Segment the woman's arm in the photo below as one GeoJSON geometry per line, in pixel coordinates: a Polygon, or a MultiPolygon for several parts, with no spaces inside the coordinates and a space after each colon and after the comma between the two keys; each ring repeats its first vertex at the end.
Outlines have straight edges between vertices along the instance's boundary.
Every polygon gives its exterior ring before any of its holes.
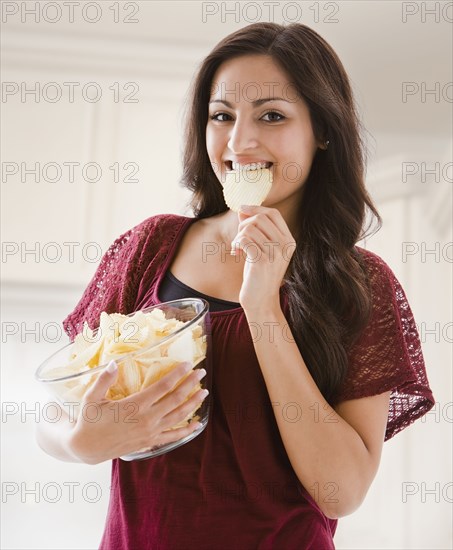
{"type": "Polygon", "coordinates": [[[325,515],[333,519],[352,513],[362,502],[377,471],[384,440],[389,410],[390,390],[372,397],[344,401],[334,409],[326,401],[314,381],[304,361],[280,304],[280,287],[291,259],[290,249],[294,251],[296,243],[279,209],[260,206],[240,207],[238,233],[233,240],[232,249],[238,248],[246,257],[239,299],[250,327],[256,330],[256,323],[262,328],[261,334],[266,334],[265,328],[274,327],[273,338],[254,339],[254,347],[273,407],[277,423],[288,457],[301,483],[312,495],[325,515]],[[259,254],[249,258],[249,243],[258,248],[259,254]],[[296,421],[290,416],[291,412],[299,415],[296,421]],[[276,245],[271,253],[268,244],[276,245]]]}
{"type": "Polygon", "coordinates": [[[172,429],[176,425],[184,420],[193,411],[198,408],[207,395],[207,390],[197,390],[200,381],[207,372],[203,369],[193,370],[193,365],[189,363],[180,363],[160,379],[139,392],[117,401],[111,401],[104,397],[108,389],[117,380],[118,370],[113,361],[100,375],[91,388],[87,391],[81,404],[81,410],[88,404],[97,407],[99,419],[93,422],[85,418],[85,414],[79,414],[75,423],[63,411],[58,423],[50,424],[41,421],[36,434],[37,442],[44,451],[60,460],[96,464],[145,448],[176,441],[187,436],[198,428],[196,421],[184,427],[172,429]],[[132,403],[134,412],[132,417],[129,409],[132,403]],[[112,408],[113,402],[119,406],[112,408]]]}
{"type": "Polygon", "coordinates": [[[35,434],[37,443],[44,452],[60,460],[70,462],[83,462],[79,458],[75,456],[71,450],[70,441],[71,436],[75,423],[64,410],[55,401],[51,404],[59,408],[60,414],[58,422],[46,422],[42,419],[37,425],[35,434]]]}
{"type": "Polygon", "coordinates": [[[266,334],[265,327],[275,327],[272,338],[262,338],[254,340],[254,346],[272,404],[279,430],[290,461],[299,480],[312,495],[325,515],[333,519],[352,513],[362,502],[378,469],[385,433],[390,395],[389,391],[376,396],[342,402],[333,410],[324,398],[312,378],[290,331],[287,320],[280,307],[270,308],[264,305],[265,309],[245,312],[250,327],[256,329],[257,324],[263,328],[261,334],[266,334]]]}

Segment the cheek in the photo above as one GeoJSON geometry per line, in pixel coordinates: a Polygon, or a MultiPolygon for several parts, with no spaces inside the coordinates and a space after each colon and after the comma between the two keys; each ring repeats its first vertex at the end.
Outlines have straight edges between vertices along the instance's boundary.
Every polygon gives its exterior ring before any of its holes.
{"type": "Polygon", "coordinates": [[[279,147],[283,155],[286,159],[305,164],[310,163],[317,149],[317,145],[313,135],[308,135],[304,132],[299,134],[286,135],[280,142],[279,147]]]}
{"type": "Polygon", "coordinates": [[[278,172],[281,178],[290,184],[297,186],[306,179],[310,171],[312,163],[317,147],[313,137],[302,134],[287,136],[280,140],[278,146],[280,153],[280,166],[278,172]]]}

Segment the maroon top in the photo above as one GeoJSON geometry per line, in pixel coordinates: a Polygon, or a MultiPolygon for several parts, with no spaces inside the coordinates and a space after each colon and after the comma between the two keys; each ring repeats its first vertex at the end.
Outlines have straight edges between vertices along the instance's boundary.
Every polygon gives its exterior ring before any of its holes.
{"type": "MultiPolygon", "coordinates": [[[[338,521],[327,519],[301,484],[291,466],[282,442],[243,309],[239,306],[210,314],[213,361],[212,407],[208,424],[204,432],[190,442],[166,454],[147,460],[132,462],[113,459],[111,497],[105,529],[100,548],[104,550],[159,550],[334,549],[333,537],[338,521]]],[[[415,323],[403,290],[388,266],[378,256],[359,248],[365,259],[372,288],[373,312],[370,322],[350,352],[350,369],[335,402],[373,395],[391,390],[386,439],[391,437],[429,410],[435,403],[428,382],[415,323]]],[[[65,328],[72,339],[81,329],[86,319],[92,328],[96,327],[101,311],[128,313],[164,301],[160,291],[165,273],[172,261],[178,242],[195,218],[166,214],[151,217],[117,239],[104,256],[97,271],[76,308],[64,321],[65,328]]],[[[282,310],[288,319],[287,297],[284,285],[280,295],[282,310]]]]}

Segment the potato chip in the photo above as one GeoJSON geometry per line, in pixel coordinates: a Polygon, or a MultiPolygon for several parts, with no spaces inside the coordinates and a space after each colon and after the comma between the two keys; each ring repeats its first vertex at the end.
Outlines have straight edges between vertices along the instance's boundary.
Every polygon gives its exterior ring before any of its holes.
{"type": "Polygon", "coordinates": [[[140,367],[136,363],[133,358],[128,358],[123,361],[122,367],[123,381],[123,386],[126,391],[126,395],[130,395],[139,391],[141,386],[141,374],[140,367]]]}
{"type": "Polygon", "coordinates": [[[180,362],[186,362],[184,361],[192,362],[195,350],[194,342],[192,337],[192,333],[188,331],[184,332],[169,345],[167,351],[168,356],[180,362]]]}
{"type": "Polygon", "coordinates": [[[99,341],[101,335],[97,336],[95,333],[89,326],[85,320],[81,334],[83,337],[76,338],[71,349],[71,359],[72,359],[79,355],[92,344],[99,341]]]}
{"type": "Polygon", "coordinates": [[[223,189],[223,193],[227,206],[232,210],[238,212],[242,204],[253,205],[260,206],[267,196],[272,186],[272,173],[270,169],[264,168],[260,168],[255,170],[240,170],[227,172],[223,189]]]}
{"type": "Polygon", "coordinates": [[[88,345],[82,352],[77,355],[70,361],[66,367],[69,371],[78,372],[86,366],[93,367],[98,363],[101,355],[103,344],[102,338],[95,342],[88,345]]]}
{"type": "MultiPolygon", "coordinates": [[[[206,357],[207,342],[201,326],[197,325],[159,345],[160,341],[184,327],[186,323],[174,318],[166,318],[165,314],[160,308],[155,308],[149,313],[138,312],[131,316],[115,313],[111,314],[101,313],[98,331],[92,331],[86,323],[81,333],[76,336],[71,351],[70,360],[66,366],[53,369],[49,374],[56,378],[81,373],[102,364],[106,364],[113,359],[117,361],[119,366],[117,380],[106,393],[106,398],[114,400],[122,399],[147,387],[161,378],[182,362],[187,361],[192,363],[194,367],[206,357]]],[[[62,381],[60,394],[62,402],[81,401],[86,391],[96,381],[96,376],[91,376],[88,380],[84,377],[74,380],[62,381]]],[[[185,426],[196,417],[198,407],[174,428],[185,426]]],[[[201,384],[197,384],[186,398],[188,399],[201,388],[201,384]]]]}

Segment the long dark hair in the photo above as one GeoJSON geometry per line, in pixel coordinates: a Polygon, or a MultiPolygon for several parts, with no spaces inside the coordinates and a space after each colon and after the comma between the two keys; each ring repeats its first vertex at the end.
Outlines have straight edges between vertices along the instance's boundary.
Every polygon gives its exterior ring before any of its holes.
{"type": "Polygon", "coordinates": [[[206,218],[227,210],[221,186],[212,168],[207,152],[205,133],[208,120],[208,106],[213,76],[224,61],[247,54],[268,55],[286,72],[291,82],[308,105],[315,136],[319,142],[329,141],[328,150],[318,150],[314,157],[299,206],[297,247],[291,259],[286,279],[291,329],[309,370],[324,397],[332,403],[348,368],[348,349],[367,321],[371,308],[371,297],[365,272],[356,244],[365,234],[366,208],[380,225],[380,218],[364,186],[365,148],[361,136],[361,130],[348,77],[338,57],[325,40],[307,26],[299,24],[284,26],[273,23],[257,23],[236,31],[222,40],[204,60],[193,83],[186,123],[182,184],[193,192],[191,204],[195,217],[206,218]]]}

